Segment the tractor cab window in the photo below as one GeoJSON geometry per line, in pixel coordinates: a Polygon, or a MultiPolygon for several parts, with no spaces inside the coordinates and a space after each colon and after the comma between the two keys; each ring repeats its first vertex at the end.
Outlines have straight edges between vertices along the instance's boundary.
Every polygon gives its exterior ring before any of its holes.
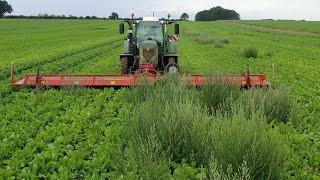
{"type": "Polygon", "coordinates": [[[159,43],[162,43],[164,39],[163,32],[163,28],[161,23],[159,22],[147,21],[143,21],[139,23],[137,27],[137,40],[139,44],[144,41],[147,40],[155,40],[159,43]]]}

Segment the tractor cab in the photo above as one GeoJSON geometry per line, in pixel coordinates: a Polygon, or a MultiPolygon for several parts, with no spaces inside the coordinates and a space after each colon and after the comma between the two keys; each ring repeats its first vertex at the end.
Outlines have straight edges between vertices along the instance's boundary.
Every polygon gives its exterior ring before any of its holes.
{"type": "Polygon", "coordinates": [[[158,21],[142,21],[137,24],[136,31],[137,44],[138,46],[148,39],[148,41],[152,40],[157,42],[156,43],[160,46],[162,46],[164,41],[164,29],[162,24],[158,21]]]}

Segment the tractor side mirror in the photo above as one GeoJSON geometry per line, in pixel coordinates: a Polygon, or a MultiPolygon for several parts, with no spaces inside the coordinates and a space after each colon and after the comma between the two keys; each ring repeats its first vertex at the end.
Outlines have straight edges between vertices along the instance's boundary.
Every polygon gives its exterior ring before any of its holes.
{"type": "Polygon", "coordinates": [[[180,30],[179,25],[180,24],[175,24],[174,31],[176,35],[179,35],[180,30]]]}
{"type": "Polygon", "coordinates": [[[124,34],[124,23],[120,23],[119,26],[119,32],[120,34],[124,34]]]}

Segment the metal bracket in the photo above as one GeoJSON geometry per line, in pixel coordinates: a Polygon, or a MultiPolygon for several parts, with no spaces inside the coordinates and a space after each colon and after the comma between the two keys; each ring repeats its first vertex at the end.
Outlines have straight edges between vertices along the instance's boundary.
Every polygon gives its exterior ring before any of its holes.
{"type": "Polygon", "coordinates": [[[11,62],[11,83],[14,84],[15,83],[14,74],[14,64],[15,63],[11,62]]]}

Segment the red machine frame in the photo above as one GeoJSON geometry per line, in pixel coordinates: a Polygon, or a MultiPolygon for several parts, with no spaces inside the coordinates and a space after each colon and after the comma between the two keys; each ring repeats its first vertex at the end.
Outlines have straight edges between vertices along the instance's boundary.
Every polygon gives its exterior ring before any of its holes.
{"type": "MultiPolygon", "coordinates": [[[[36,87],[40,86],[47,87],[61,87],[71,86],[94,87],[126,87],[137,86],[141,84],[145,80],[151,84],[155,83],[159,79],[163,77],[156,69],[154,65],[150,64],[142,64],[139,70],[133,74],[119,75],[76,75],[65,74],[53,75],[43,75],[39,73],[36,75],[27,75],[19,80],[14,80],[14,66],[12,63],[11,68],[11,82],[12,86],[21,87],[36,87]]],[[[271,84],[267,80],[265,74],[259,74],[251,75],[247,72],[240,76],[232,75],[224,76],[219,79],[223,80],[226,84],[233,85],[237,85],[244,89],[259,88],[270,88],[271,84]]],[[[210,76],[198,75],[193,75],[189,76],[185,75],[182,75],[182,79],[190,86],[200,87],[209,83],[210,79],[210,76]]]]}

